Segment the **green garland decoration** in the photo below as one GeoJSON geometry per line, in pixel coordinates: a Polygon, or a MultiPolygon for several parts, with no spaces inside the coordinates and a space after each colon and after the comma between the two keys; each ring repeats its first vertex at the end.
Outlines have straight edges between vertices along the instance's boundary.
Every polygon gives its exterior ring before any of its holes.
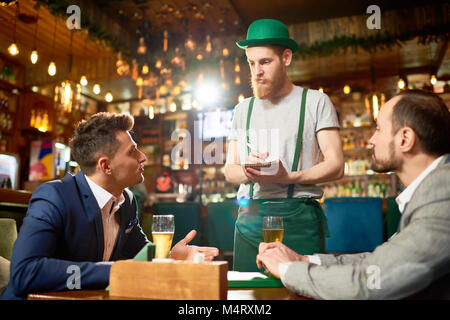
{"type": "MultiPolygon", "coordinates": [[[[387,31],[382,32],[378,31],[375,35],[362,38],[358,38],[354,35],[334,37],[333,39],[327,41],[317,42],[310,44],[303,43],[299,44],[298,54],[295,55],[295,59],[322,56],[327,56],[338,53],[342,49],[346,52],[350,47],[355,53],[360,48],[369,52],[373,52],[379,49],[383,50],[390,49],[394,46],[402,46],[404,42],[415,38],[419,38],[419,43],[423,44],[427,44],[433,41],[446,41],[450,39],[450,25],[439,25],[400,34],[393,34],[387,31]]],[[[131,57],[130,48],[125,44],[116,36],[103,29],[95,24],[84,15],[81,15],[81,24],[83,28],[88,30],[90,38],[99,40],[103,42],[109,47],[116,52],[121,52],[126,56],[131,57]]],[[[67,17],[66,11],[68,6],[73,4],[65,0],[58,0],[54,1],[48,0],[38,0],[35,6],[36,10],[40,5],[44,5],[53,15],[67,17]]]]}
{"type": "MultiPolygon", "coordinates": [[[[86,29],[88,31],[88,35],[91,40],[97,40],[104,43],[107,47],[111,48],[114,52],[121,52],[128,57],[131,54],[130,49],[127,45],[119,40],[119,37],[116,36],[103,29],[88,18],[82,14],[81,17],[81,25],[82,29],[86,29]]],[[[36,10],[42,5],[48,9],[52,15],[59,17],[63,17],[68,18],[66,10],[72,3],[68,1],[62,0],[53,1],[37,0],[34,7],[36,10]]]]}
{"type": "Polygon", "coordinates": [[[299,44],[298,54],[296,54],[297,60],[300,56],[303,60],[310,57],[327,56],[338,53],[342,48],[345,54],[350,47],[355,53],[360,48],[368,52],[372,53],[379,49],[384,50],[390,50],[392,47],[397,46],[401,47],[405,41],[411,40],[417,37],[420,44],[426,45],[431,42],[448,41],[450,38],[450,25],[441,25],[424,28],[426,29],[412,31],[401,34],[392,34],[387,31],[381,32],[377,32],[375,35],[363,38],[357,38],[355,35],[335,37],[331,40],[320,42],[316,42],[312,45],[308,45],[304,43],[299,44]]]}

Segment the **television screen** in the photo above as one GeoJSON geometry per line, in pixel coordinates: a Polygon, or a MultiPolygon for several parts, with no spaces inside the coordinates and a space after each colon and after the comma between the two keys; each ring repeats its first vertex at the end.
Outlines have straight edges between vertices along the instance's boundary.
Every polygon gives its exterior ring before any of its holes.
{"type": "Polygon", "coordinates": [[[216,138],[227,137],[231,130],[231,126],[234,112],[234,108],[229,110],[214,111],[202,113],[198,113],[197,118],[198,116],[197,126],[199,138],[204,140],[208,140],[212,138],[216,138]],[[203,113],[204,119],[204,124],[203,126],[202,115],[203,113]],[[202,136],[202,127],[204,131],[202,136]]]}

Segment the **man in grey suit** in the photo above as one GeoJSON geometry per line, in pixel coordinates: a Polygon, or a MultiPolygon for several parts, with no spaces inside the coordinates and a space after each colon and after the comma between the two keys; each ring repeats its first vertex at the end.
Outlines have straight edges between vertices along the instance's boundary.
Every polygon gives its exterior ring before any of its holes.
{"type": "Polygon", "coordinates": [[[450,299],[450,114],[444,102],[437,95],[416,90],[402,92],[389,100],[381,109],[377,121],[376,130],[370,141],[373,146],[373,169],[378,172],[395,171],[406,188],[396,199],[402,216],[398,232],[372,252],[339,255],[323,254],[304,256],[295,252],[279,242],[260,244],[256,263],[281,279],[287,288],[299,294],[319,299],[398,299],[412,297],[421,298],[450,299]]]}

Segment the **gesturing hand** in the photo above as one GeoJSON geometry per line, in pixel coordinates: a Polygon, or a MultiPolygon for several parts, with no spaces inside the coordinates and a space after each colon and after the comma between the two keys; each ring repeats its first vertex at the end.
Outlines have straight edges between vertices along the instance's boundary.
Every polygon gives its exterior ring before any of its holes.
{"type": "Polygon", "coordinates": [[[188,245],[189,242],[193,240],[197,233],[195,230],[191,230],[185,237],[185,238],[181,240],[172,248],[171,253],[171,258],[179,260],[188,260],[192,261],[196,252],[204,253],[205,257],[205,261],[209,261],[213,260],[215,256],[219,255],[219,250],[214,247],[205,247],[188,245]]]}

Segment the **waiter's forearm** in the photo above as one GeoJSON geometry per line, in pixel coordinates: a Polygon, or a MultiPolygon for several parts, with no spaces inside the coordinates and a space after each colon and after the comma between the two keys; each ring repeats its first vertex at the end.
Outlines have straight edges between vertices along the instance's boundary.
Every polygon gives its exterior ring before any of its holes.
{"type": "Polygon", "coordinates": [[[344,173],[344,160],[338,160],[332,159],[334,160],[326,160],[306,170],[294,172],[289,173],[292,177],[293,183],[306,184],[315,184],[327,182],[339,179],[343,177],[344,173]]]}
{"type": "Polygon", "coordinates": [[[225,164],[225,170],[224,174],[227,182],[238,185],[241,184],[246,183],[248,180],[247,176],[245,175],[244,170],[242,166],[238,164],[225,164]]]}

